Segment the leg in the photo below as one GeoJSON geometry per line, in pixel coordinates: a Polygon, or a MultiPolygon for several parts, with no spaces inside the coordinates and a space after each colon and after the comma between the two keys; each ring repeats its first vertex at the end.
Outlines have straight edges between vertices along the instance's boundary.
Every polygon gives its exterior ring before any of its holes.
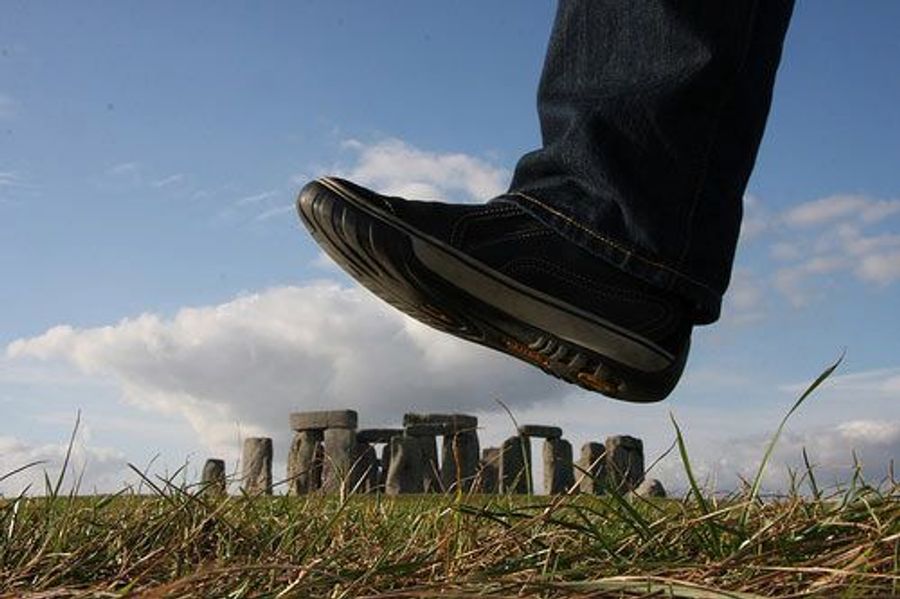
{"type": "Polygon", "coordinates": [[[741,198],[762,133],[781,46],[791,8],[790,0],[753,1],[561,0],[538,99],[545,147],[521,159],[510,192],[480,206],[420,202],[385,196],[329,176],[304,186],[297,201],[300,217],[318,243],[357,280],[395,307],[435,328],[519,358],[569,382],[612,397],[637,402],[658,401],[669,394],[681,376],[687,358],[693,324],[714,321],[728,280],[741,213],[741,198]]]}
{"type": "Polygon", "coordinates": [[[515,202],[571,241],[620,268],[664,290],[673,290],[691,303],[694,320],[700,324],[716,320],[729,278],[742,211],[742,196],[753,165],[770,104],[775,73],[793,4],[792,0],[731,0],[727,2],[654,0],[561,0],[547,55],[538,98],[544,146],[519,161],[511,188],[515,202]]]}

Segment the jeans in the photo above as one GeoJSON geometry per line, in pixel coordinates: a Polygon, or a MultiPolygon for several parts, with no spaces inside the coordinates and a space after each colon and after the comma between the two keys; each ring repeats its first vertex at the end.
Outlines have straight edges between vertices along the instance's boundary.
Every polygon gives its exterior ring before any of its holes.
{"type": "Polygon", "coordinates": [[[719,316],[722,298],[729,282],[742,214],[742,200],[768,115],[774,80],[794,0],[560,0],[539,88],[537,101],[544,147],[525,155],[518,163],[506,201],[512,201],[574,243],[623,270],[687,301],[696,324],[713,323],[719,316]]]}

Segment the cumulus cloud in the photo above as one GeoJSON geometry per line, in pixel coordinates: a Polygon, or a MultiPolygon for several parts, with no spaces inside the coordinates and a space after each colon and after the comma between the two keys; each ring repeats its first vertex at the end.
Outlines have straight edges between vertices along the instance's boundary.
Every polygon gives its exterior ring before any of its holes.
{"type": "Polygon", "coordinates": [[[878,222],[891,215],[900,212],[900,199],[888,200],[879,200],[860,195],[834,195],[799,204],[786,212],[782,218],[783,222],[789,226],[796,227],[807,227],[820,225],[849,218],[865,223],[873,223],[878,222]]]}
{"type": "Polygon", "coordinates": [[[774,229],[776,237],[770,245],[769,253],[780,265],[772,275],[772,285],[795,307],[807,306],[824,295],[823,285],[833,284],[840,274],[849,274],[861,282],[884,286],[900,280],[900,235],[878,230],[879,224],[900,213],[900,200],[894,199],[885,200],[859,195],[834,195],[800,204],[784,212],[774,221],[779,224],[774,229]]]}
{"type": "Polygon", "coordinates": [[[286,440],[286,416],[291,410],[357,407],[365,424],[395,423],[402,413],[411,410],[475,411],[495,409],[495,395],[517,406],[558,398],[568,387],[515,360],[437,332],[397,312],[363,290],[345,288],[327,281],[299,287],[284,287],[242,297],[220,305],[183,309],[170,319],[149,313],[105,327],[78,329],[68,326],[57,326],[36,337],[16,340],[6,347],[9,359],[63,360],[77,367],[81,372],[116,380],[126,400],[151,410],[180,415],[188,421],[209,449],[227,452],[233,448],[236,422],[245,434],[270,434],[286,440]]]}
{"type": "MultiPolygon", "coordinates": [[[[817,393],[826,396],[836,396],[856,400],[863,397],[874,399],[895,399],[900,396],[900,367],[876,369],[830,377],[822,385],[817,393]]],[[[801,392],[805,387],[805,383],[793,383],[782,386],[782,390],[791,393],[801,392]]]]}
{"type": "MultiPolygon", "coordinates": [[[[853,420],[800,432],[787,432],[780,439],[764,478],[765,485],[771,490],[784,490],[788,468],[801,473],[804,469],[802,453],[806,449],[817,478],[828,487],[848,480],[858,463],[866,480],[873,484],[880,482],[888,473],[889,464],[900,454],[900,420],[853,420]]],[[[753,479],[769,439],[764,434],[731,439],[722,445],[721,456],[714,465],[724,488],[733,487],[737,480],[732,481],[731,476],[738,475],[745,480],[753,479]]]]}
{"type": "Polygon", "coordinates": [[[338,167],[335,174],[374,188],[385,194],[424,199],[458,201],[484,201],[505,191],[509,178],[509,171],[476,157],[462,153],[441,153],[423,150],[396,138],[389,138],[369,144],[354,140],[344,141],[344,148],[355,154],[355,162],[349,167],[338,167]]]}
{"type": "Polygon", "coordinates": [[[765,281],[747,268],[736,268],[723,303],[723,320],[736,324],[745,324],[759,321],[764,318],[766,309],[765,281]]]}
{"type": "Polygon", "coordinates": [[[759,199],[751,194],[746,194],[743,198],[743,217],[741,223],[739,238],[740,242],[748,242],[760,236],[768,230],[771,225],[770,221],[771,217],[759,199]]]}
{"type": "MultiPolygon", "coordinates": [[[[27,489],[30,495],[45,493],[45,473],[54,484],[65,460],[67,449],[66,444],[36,444],[13,436],[0,436],[0,479],[0,496],[16,496],[27,489]],[[14,474],[12,473],[30,464],[34,464],[14,474]]],[[[119,451],[110,448],[96,447],[88,445],[85,433],[79,433],[75,440],[61,491],[68,492],[76,483],[83,494],[95,491],[110,491],[121,487],[126,480],[127,474],[125,459],[119,451]]]]}

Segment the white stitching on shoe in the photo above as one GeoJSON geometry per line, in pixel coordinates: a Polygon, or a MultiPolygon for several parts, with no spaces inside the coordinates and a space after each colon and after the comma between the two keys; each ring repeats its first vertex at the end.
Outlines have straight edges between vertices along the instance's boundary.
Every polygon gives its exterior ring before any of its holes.
{"type": "Polygon", "coordinates": [[[495,216],[501,215],[505,212],[512,214],[512,213],[521,211],[521,209],[513,205],[489,205],[483,210],[462,215],[453,225],[449,239],[449,244],[454,247],[459,235],[464,235],[466,229],[469,225],[469,221],[495,216]],[[466,224],[462,231],[457,231],[462,224],[466,224]]]}

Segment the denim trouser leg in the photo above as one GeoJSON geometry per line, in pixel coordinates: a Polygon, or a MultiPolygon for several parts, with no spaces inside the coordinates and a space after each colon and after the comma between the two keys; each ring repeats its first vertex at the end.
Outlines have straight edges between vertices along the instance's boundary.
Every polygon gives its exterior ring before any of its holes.
{"type": "Polygon", "coordinates": [[[728,285],[742,213],[742,198],[755,158],[768,113],[775,74],[794,0],[560,0],[537,99],[544,147],[524,156],[517,166],[509,195],[503,199],[515,202],[576,243],[618,267],[653,284],[681,295],[694,307],[697,324],[717,320],[723,294],[728,285]]]}

